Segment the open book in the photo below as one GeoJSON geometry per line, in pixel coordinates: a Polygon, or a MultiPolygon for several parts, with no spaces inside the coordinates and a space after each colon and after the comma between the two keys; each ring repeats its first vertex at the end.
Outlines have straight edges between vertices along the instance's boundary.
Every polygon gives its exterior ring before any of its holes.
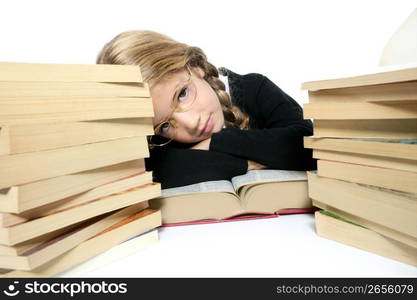
{"type": "Polygon", "coordinates": [[[155,209],[160,209],[162,213],[162,224],[193,222],[200,222],[230,219],[245,215],[275,215],[282,214],[284,209],[288,213],[310,212],[312,205],[308,197],[306,171],[271,170],[252,170],[243,175],[233,177],[231,180],[210,181],[179,187],[162,190],[162,197],[150,200],[150,206],[155,209]]]}

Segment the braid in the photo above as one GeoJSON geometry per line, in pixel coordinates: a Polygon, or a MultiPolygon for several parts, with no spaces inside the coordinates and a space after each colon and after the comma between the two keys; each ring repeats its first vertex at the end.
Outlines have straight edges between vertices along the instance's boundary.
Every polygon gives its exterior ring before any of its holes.
{"type": "Polygon", "coordinates": [[[188,47],[185,57],[186,57],[185,65],[193,67],[198,67],[202,68],[205,74],[204,78],[209,84],[213,89],[217,95],[221,105],[225,121],[226,127],[245,129],[249,129],[249,116],[238,107],[233,104],[229,96],[225,90],[225,86],[223,82],[219,79],[219,73],[216,67],[207,61],[206,56],[200,48],[196,47],[188,47]]]}
{"type": "Polygon", "coordinates": [[[225,119],[225,123],[226,127],[233,127],[243,129],[248,129],[249,125],[249,116],[245,113],[240,110],[237,106],[233,105],[229,96],[226,92],[224,83],[219,79],[218,75],[216,76],[212,76],[206,79],[212,88],[213,88],[217,95],[221,104],[223,113],[225,119]]]}

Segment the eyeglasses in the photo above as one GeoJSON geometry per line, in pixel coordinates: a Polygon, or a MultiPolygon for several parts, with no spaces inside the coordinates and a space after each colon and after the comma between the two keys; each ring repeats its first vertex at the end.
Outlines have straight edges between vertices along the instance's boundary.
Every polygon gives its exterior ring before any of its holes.
{"type": "Polygon", "coordinates": [[[195,84],[192,79],[192,73],[187,66],[188,79],[183,81],[179,85],[180,87],[177,91],[174,96],[173,103],[174,108],[172,112],[169,117],[165,120],[161,122],[154,127],[154,131],[156,136],[151,136],[149,143],[151,147],[158,146],[163,146],[167,144],[172,141],[175,137],[177,130],[177,126],[176,121],[172,118],[173,112],[181,113],[190,110],[194,103],[197,97],[197,89],[195,84]]]}

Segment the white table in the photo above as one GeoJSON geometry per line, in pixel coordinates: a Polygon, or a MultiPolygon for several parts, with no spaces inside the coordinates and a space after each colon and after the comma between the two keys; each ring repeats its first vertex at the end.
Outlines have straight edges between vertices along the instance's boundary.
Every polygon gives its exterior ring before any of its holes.
{"type": "MultiPolygon", "coordinates": [[[[89,267],[89,262],[59,275],[66,277],[76,276],[81,277],[417,277],[417,268],[317,236],[315,232],[313,214],[281,216],[277,218],[230,222],[213,224],[159,228],[159,242],[142,249],[135,249],[134,253],[99,266],[89,267]]],[[[111,250],[117,253],[117,246],[111,250]]]]}

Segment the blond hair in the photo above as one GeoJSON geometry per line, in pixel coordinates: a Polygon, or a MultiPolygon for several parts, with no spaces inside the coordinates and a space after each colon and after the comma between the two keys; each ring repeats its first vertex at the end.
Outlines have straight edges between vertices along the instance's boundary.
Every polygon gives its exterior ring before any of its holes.
{"type": "Polygon", "coordinates": [[[118,35],[105,45],[99,54],[97,60],[97,64],[108,64],[139,65],[145,82],[158,82],[162,79],[177,72],[184,70],[188,67],[200,67],[205,73],[204,79],[206,80],[216,93],[220,101],[225,120],[225,126],[243,129],[249,129],[249,116],[232,103],[230,97],[225,91],[225,85],[219,78],[219,73],[216,67],[207,61],[206,55],[200,48],[189,46],[183,43],[178,42],[167,36],[156,32],[143,30],[139,31],[127,31],[118,35]]]}

